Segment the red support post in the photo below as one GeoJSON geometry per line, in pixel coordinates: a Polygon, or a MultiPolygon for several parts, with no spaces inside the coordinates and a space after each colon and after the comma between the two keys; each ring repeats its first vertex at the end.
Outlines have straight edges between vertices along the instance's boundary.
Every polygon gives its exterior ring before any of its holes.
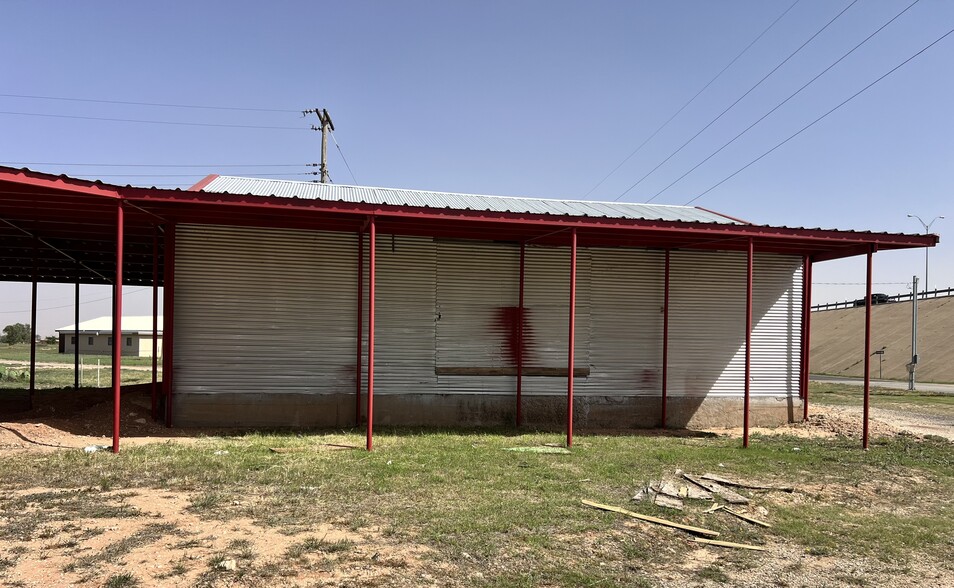
{"type": "Polygon", "coordinates": [[[804,373],[803,382],[803,392],[802,396],[803,404],[803,420],[808,420],[809,406],[810,359],[811,349],[811,309],[812,287],[813,264],[811,258],[806,256],[805,272],[804,272],[806,312],[804,324],[804,328],[803,369],[804,373]]]}
{"type": "Polygon", "coordinates": [[[749,447],[749,426],[751,375],[751,343],[752,321],[753,275],[754,241],[750,238],[748,242],[747,261],[745,338],[744,398],[743,433],[743,447],[749,447]]]}
{"type": "Polygon", "coordinates": [[[363,267],[364,247],[364,233],[362,229],[358,234],[357,286],[356,349],[356,357],[355,392],[356,396],[355,411],[355,426],[360,425],[362,386],[362,357],[363,335],[363,289],[364,271],[363,267]]]}
{"type": "Polygon", "coordinates": [[[36,324],[37,318],[37,285],[38,279],[37,275],[38,271],[37,264],[37,237],[34,235],[32,250],[32,283],[31,294],[30,357],[29,396],[29,403],[31,410],[34,408],[34,403],[36,380],[36,340],[37,328],[36,324]]]}
{"type": "Polygon", "coordinates": [[[122,326],[123,244],[124,230],[124,210],[121,202],[116,208],[116,259],[115,276],[113,288],[113,304],[112,337],[113,341],[112,358],[112,383],[114,404],[113,411],[113,436],[112,449],[113,453],[119,453],[121,404],[121,374],[122,326]]]}
{"type": "Polygon", "coordinates": [[[874,247],[868,250],[866,258],[867,263],[866,278],[866,292],[864,346],[864,390],[863,413],[863,434],[862,444],[864,449],[868,449],[869,441],[869,415],[870,393],[870,343],[872,300],[872,266],[874,247]]]}
{"type": "Polygon", "coordinates": [[[153,320],[152,339],[152,371],[151,394],[151,415],[153,419],[158,419],[158,316],[158,268],[159,246],[158,247],[159,233],[158,226],[155,226],[153,237],[153,256],[152,279],[152,316],[153,320]]]}
{"type": "Polygon", "coordinates": [[[663,321],[662,376],[661,405],[661,427],[666,429],[667,423],[668,383],[668,351],[669,317],[670,279],[670,261],[671,254],[668,248],[665,253],[664,281],[663,321]]]}
{"type": "Polygon", "coordinates": [[[369,223],[369,282],[368,323],[368,370],[366,448],[370,452],[373,448],[373,405],[374,383],[374,349],[375,333],[374,329],[375,315],[376,261],[376,226],[374,217],[371,217],[369,223]]]}
{"type": "Polygon", "coordinates": [[[568,448],[572,446],[573,426],[573,395],[574,373],[575,329],[576,279],[577,247],[577,230],[573,228],[571,234],[570,267],[569,299],[568,360],[567,391],[567,425],[566,444],[568,448]]]}
{"type": "Polygon", "coordinates": [[[165,425],[172,428],[173,422],[172,402],[173,396],[174,338],[175,258],[176,240],[176,227],[174,223],[168,223],[164,229],[163,310],[164,317],[163,336],[162,367],[163,377],[163,393],[165,404],[165,425]]]}
{"type": "Polygon", "coordinates": [[[79,327],[80,319],[80,265],[77,261],[76,266],[77,274],[74,289],[74,333],[73,337],[74,341],[74,388],[79,390],[80,384],[80,331],[79,327]]]}
{"type": "Polygon", "coordinates": [[[525,265],[526,243],[520,243],[519,268],[517,330],[516,373],[516,426],[521,426],[523,422],[522,403],[523,366],[524,358],[525,286],[525,265]]]}

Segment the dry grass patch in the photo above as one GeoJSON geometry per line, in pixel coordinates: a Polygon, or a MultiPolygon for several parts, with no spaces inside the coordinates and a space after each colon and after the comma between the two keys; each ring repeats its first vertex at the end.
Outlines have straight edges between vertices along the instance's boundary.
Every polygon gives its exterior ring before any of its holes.
{"type": "Polygon", "coordinates": [[[954,582],[954,529],[950,528],[954,466],[950,444],[901,436],[877,440],[870,452],[861,452],[855,439],[754,436],[751,448],[742,450],[737,439],[678,436],[580,436],[570,455],[503,451],[518,445],[537,446],[556,441],[556,435],[489,431],[427,431],[393,429],[380,435],[376,452],[323,450],[331,446],[360,444],[359,434],[256,434],[209,438],[187,445],[159,444],[130,448],[118,455],[55,451],[40,461],[16,454],[0,460],[0,477],[12,492],[0,504],[5,513],[27,505],[23,513],[0,522],[0,555],[15,562],[0,571],[5,581],[18,581],[29,570],[62,569],[66,552],[86,565],[76,568],[99,583],[124,572],[132,572],[142,585],[221,586],[307,585],[464,586],[738,585],[755,578],[767,585],[799,585],[819,576],[835,587],[863,574],[877,584],[943,585],[954,582]],[[676,469],[796,486],[796,493],[743,491],[773,528],[765,530],[723,513],[706,514],[697,505],[679,513],[629,499],[646,480],[673,475],[676,469]],[[723,539],[766,546],[770,551],[757,554],[701,547],[684,533],[581,507],[583,497],[718,531],[723,539]],[[15,537],[37,548],[16,556],[8,553],[15,537]],[[176,525],[158,539],[148,532],[158,524],[176,525]],[[73,488],[80,483],[85,491],[40,491],[30,488],[73,488]],[[97,536],[80,537],[90,527],[106,529],[97,536]]]}

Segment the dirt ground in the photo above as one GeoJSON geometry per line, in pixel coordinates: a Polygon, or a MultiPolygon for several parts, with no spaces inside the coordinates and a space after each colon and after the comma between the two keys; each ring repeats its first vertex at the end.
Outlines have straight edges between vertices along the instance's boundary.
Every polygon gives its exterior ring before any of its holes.
{"type": "MultiPolygon", "coordinates": [[[[41,452],[67,448],[82,449],[86,447],[111,445],[112,439],[113,408],[110,391],[99,389],[83,389],[64,398],[62,392],[39,390],[35,403],[38,409],[4,415],[0,412],[0,456],[7,452],[41,452]]],[[[180,429],[170,428],[151,418],[151,402],[148,385],[125,387],[121,402],[120,430],[123,447],[174,440],[183,443],[191,442],[201,435],[214,434],[211,430],[180,429]]]]}
{"type": "Polygon", "coordinates": [[[34,540],[6,573],[5,584],[29,587],[109,585],[109,580],[128,572],[137,578],[141,587],[230,586],[229,575],[242,574],[241,586],[275,584],[288,586],[320,580],[323,586],[373,585],[390,577],[393,571],[414,575],[425,549],[419,546],[395,545],[381,537],[376,529],[347,530],[328,524],[317,524],[307,536],[291,536],[255,524],[251,519],[231,518],[227,521],[210,520],[190,512],[191,495],[144,488],[103,492],[94,487],[65,490],[34,488],[13,495],[25,504],[24,515],[57,507],[70,512],[85,501],[94,500],[97,508],[113,507],[118,516],[100,516],[101,513],[44,522],[39,540],[34,540]]]}
{"type": "MultiPolygon", "coordinates": [[[[0,577],[6,586],[42,587],[53,586],[404,586],[479,585],[483,580],[479,571],[462,578],[427,547],[386,537],[377,527],[355,528],[320,523],[306,535],[287,535],[244,518],[220,520],[195,512],[196,494],[144,488],[109,490],[97,488],[50,489],[32,488],[6,495],[2,499],[20,519],[4,518],[8,528],[19,520],[31,530],[21,540],[8,536],[0,539],[0,577]],[[123,584],[124,573],[139,579],[137,584],[123,584]]],[[[826,586],[889,586],[900,580],[911,586],[954,585],[954,571],[939,569],[931,562],[908,561],[901,577],[885,573],[882,564],[864,559],[810,556],[794,545],[778,544],[742,576],[726,567],[726,577],[700,584],[698,572],[734,555],[730,552],[701,548],[692,550],[682,564],[660,568],[653,573],[661,585],[826,586]]],[[[102,391],[76,395],[66,402],[47,398],[39,410],[0,418],[0,456],[25,453],[41,456],[50,451],[110,445],[112,404],[102,391]]],[[[124,393],[121,425],[124,446],[161,442],[202,443],[201,434],[214,434],[218,431],[169,429],[151,419],[148,385],[124,393]]],[[[818,437],[861,436],[860,408],[814,406],[810,421],[771,429],[753,429],[754,433],[818,437]]],[[[875,408],[870,429],[872,437],[932,434],[954,440],[954,424],[937,417],[875,408]]],[[[842,499],[837,488],[804,486],[795,494],[773,493],[762,503],[765,507],[833,493],[832,500],[842,499]]],[[[884,479],[850,491],[879,493],[880,485],[896,482],[884,479]]],[[[593,555],[597,560],[607,538],[593,537],[593,555]]],[[[713,434],[739,436],[742,429],[711,430],[713,434]]],[[[640,533],[664,533],[642,527],[640,533]]]]}
{"type": "MultiPolygon", "coordinates": [[[[113,408],[108,390],[86,389],[68,399],[38,398],[38,410],[4,415],[0,412],[0,457],[6,452],[39,452],[66,448],[81,449],[92,445],[103,446],[111,444],[113,408]]],[[[169,428],[150,418],[151,408],[148,385],[131,386],[123,393],[121,417],[121,434],[123,447],[160,442],[192,443],[199,437],[223,433],[234,433],[235,429],[183,429],[169,428]]],[[[862,432],[861,407],[815,405],[811,407],[810,420],[805,423],[795,423],[775,428],[752,428],[750,432],[765,435],[791,435],[809,438],[843,436],[860,438],[862,432]]],[[[878,437],[908,434],[916,436],[935,435],[954,441],[954,422],[951,418],[905,410],[896,410],[872,407],[869,435],[878,437]]],[[[742,437],[742,427],[732,428],[716,428],[696,432],[742,437]]]]}

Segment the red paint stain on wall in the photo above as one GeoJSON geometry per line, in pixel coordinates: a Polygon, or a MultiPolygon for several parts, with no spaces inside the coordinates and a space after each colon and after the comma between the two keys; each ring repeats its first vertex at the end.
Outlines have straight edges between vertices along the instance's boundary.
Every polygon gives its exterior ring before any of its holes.
{"type": "Polygon", "coordinates": [[[499,307],[496,313],[495,328],[504,338],[504,347],[510,364],[516,366],[519,361],[521,365],[526,365],[531,356],[531,352],[533,345],[533,333],[530,324],[530,310],[525,308],[521,311],[520,307],[499,307]]]}

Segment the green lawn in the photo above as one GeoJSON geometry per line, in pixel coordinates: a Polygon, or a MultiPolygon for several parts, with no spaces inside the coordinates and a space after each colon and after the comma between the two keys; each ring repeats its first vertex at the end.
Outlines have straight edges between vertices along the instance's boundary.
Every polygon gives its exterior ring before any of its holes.
{"type": "MultiPolygon", "coordinates": [[[[38,368],[36,375],[36,387],[40,389],[61,388],[71,388],[75,383],[73,367],[67,368],[38,368]]],[[[29,388],[29,372],[28,368],[6,366],[0,365],[0,389],[24,389],[29,388]]],[[[110,387],[112,368],[103,365],[98,371],[95,365],[85,367],[81,383],[82,387],[110,387]]],[[[148,383],[152,381],[151,371],[122,369],[122,381],[124,385],[148,383]]]]}
{"type": "MultiPolygon", "coordinates": [[[[192,497],[192,512],[224,523],[241,516],[288,534],[307,533],[322,522],[356,530],[377,529],[377,541],[429,547],[428,563],[448,586],[666,586],[665,569],[678,569],[697,548],[684,533],[644,523],[634,524],[620,515],[582,507],[581,497],[720,531],[724,540],[768,546],[770,550],[792,545],[808,558],[842,558],[850,568],[859,557],[877,562],[903,586],[908,563],[925,562],[949,571],[954,554],[954,452],[950,443],[906,437],[874,441],[871,451],[859,451],[856,440],[755,436],[750,449],[742,450],[738,438],[580,435],[569,455],[503,451],[509,447],[561,441],[559,434],[517,434],[513,431],[445,431],[380,428],[374,453],[362,451],[363,438],[358,432],[320,434],[280,433],[210,437],[193,444],[157,444],[127,448],[118,455],[61,451],[44,455],[9,455],[0,460],[0,484],[8,490],[30,488],[169,489],[192,497]],[[672,475],[676,469],[796,486],[795,494],[753,492],[753,503],[768,510],[760,516],[775,526],[764,530],[724,514],[702,514],[703,505],[680,513],[629,501],[636,489],[650,480],[672,475]]],[[[757,552],[722,551],[719,563],[695,571],[695,583],[743,577],[766,557],[757,552]]],[[[27,524],[22,503],[0,497],[0,538],[27,524]]],[[[254,586],[254,569],[244,579],[254,586]]]]}
{"type": "MultiPolygon", "coordinates": [[[[61,363],[73,365],[74,361],[74,354],[58,354],[58,345],[37,344],[36,359],[37,363],[61,363]]],[[[30,361],[30,344],[25,343],[12,345],[0,344],[0,360],[30,361]]],[[[96,365],[98,359],[103,366],[111,366],[112,359],[111,355],[81,355],[81,361],[88,365],[96,365]]],[[[132,357],[124,356],[122,360],[123,364],[137,366],[151,366],[152,362],[151,357],[132,357]]]]}
{"type": "MultiPolygon", "coordinates": [[[[871,388],[870,401],[872,406],[889,409],[899,409],[914,410],[924,413],[942,416],[954,416],[954,395],[947,394],[878,388],[871,388]]],[[[863,392],[860,386],[847,384],[825,383],[811,382],[810,387],[810,402],[819,404],[860,406],[863,402],[863,392]]]]}

